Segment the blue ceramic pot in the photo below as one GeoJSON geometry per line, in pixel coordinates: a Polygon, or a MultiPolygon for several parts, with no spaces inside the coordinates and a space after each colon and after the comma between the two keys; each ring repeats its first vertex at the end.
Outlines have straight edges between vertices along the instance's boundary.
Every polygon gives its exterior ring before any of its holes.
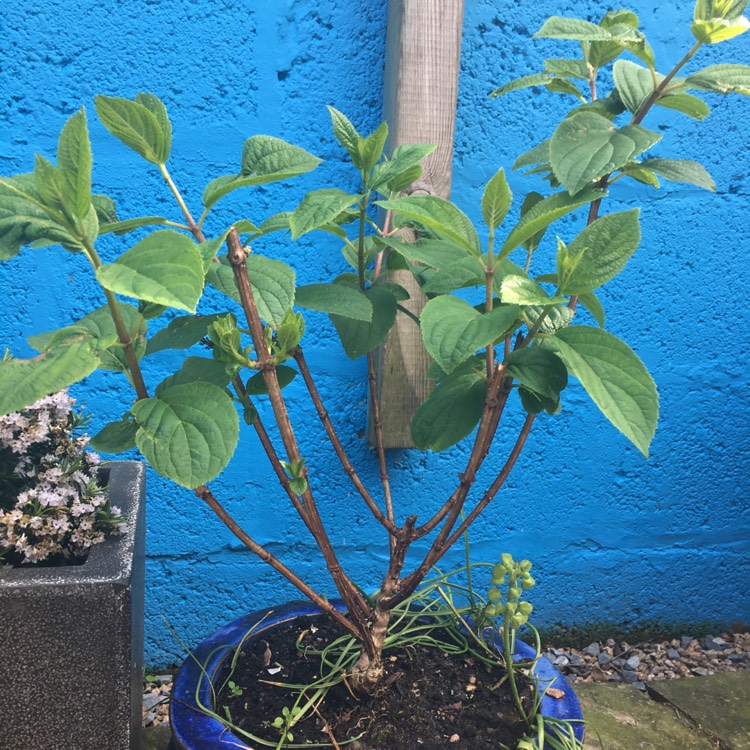
{"type": "MultiPolygon", "coordinates": [[[[235,736],[220,722],[201,709],[198,705],[213,706],[209,680],[217,679],[225,662],[251,629],[256,628],[245,642],[249,644],[263,637],[264,633],[299,617],[319,615],[321,611],[309,602],[295,601],[284,605],[253,612],[224,626],[193,650],[192,655],[182,665],[174,680],[170,710],[171,718],[172,741],[177,750],[225,750],[249,747],[245,741],[235,736]]],[[[572,688],[557,669],[546,658],[538,659],[534,674],[541,688],[554,688],[563,691],[563,698],[542,697],[542,715],[552,718],[578,720],[574,725],[576,737],[582,741],[584,729],[579,702],[572,688]]],[[[535,650],[521,641],[516,641],[515,661],[534,658],[535,650]]],[[[333,601],[339,611],[346,609],[341,601],[333,601]]]]}

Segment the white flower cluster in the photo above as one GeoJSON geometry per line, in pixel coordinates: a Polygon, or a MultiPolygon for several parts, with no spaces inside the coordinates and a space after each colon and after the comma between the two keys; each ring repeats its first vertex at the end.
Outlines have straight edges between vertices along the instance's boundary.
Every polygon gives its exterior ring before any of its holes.
{"type": "Polygon", "coordinates": [[[9,563],[66,563],[85,556],[92,545],[102,542],[107,533],[120,533],[124,528],[120,510],[109,505],[105,490],[98,485],[96,477],[100,456],[87,450],[88,436],[75,434],[85,420],[72,409],[76,402],[64,391],[41,399],[22,411],[0,417],[0,560],[9,563]]]}

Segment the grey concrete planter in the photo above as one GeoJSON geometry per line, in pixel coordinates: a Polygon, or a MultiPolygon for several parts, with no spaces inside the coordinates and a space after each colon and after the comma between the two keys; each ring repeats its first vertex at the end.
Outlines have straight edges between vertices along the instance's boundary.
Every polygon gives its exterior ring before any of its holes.
{"type": "Polygon", "coordinates": [[[141,706],[142,702],[145,466],[134,462],[110,463],[108,486],[112,504],[121,508],[128,524],[126,535],[111,537],[93,548],[84,565],[53,568],[0,568],[0,750],[134,750],[140,747],[141,706]]]}

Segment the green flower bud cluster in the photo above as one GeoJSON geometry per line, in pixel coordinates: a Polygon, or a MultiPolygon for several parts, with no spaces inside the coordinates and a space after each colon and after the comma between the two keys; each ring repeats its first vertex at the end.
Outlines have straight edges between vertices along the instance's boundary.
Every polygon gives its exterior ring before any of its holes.
{"type": "Polygon", "coordinates": [[[494,566],[491,581],[492,588],[488,589],[487,597],[488,603],[485,608],[485,614],[490,617],[503,616],[506,628],[517,629],[527,622],[533,609],[532,605],[528,602],[520,600],[524,591],[530,589],[535,585],[535,581],[530,572],[532,564],[529,560],[514,561],[511,555],[504,552],[501,556],[501,562],[494,566]],[[502,590],[503,586],[507,587],[505,597],[502,590]]]}

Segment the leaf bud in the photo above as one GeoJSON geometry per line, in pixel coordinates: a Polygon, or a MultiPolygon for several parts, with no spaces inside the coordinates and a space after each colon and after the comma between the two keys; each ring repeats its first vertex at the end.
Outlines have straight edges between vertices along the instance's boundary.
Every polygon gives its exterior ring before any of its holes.
{"type": "Polygon", "coordinates": [[[527,573],[529,572],[532,567],[532,562],[528,560],[522,560],[519,566],[522,572],[527,573]]]}
{"type": "Polygon", "coordinates": [[[515,602],[510,601],[505,605],[505,610],[511,615],[515,615],[517,606],[515,602]]]}
{"type": "Polygon", "coordinates": [[[498,613],[496,605],[489,604],[484,607],[484,614],[489,617],[494,617],[498,615],[498,613]]]}
{"type": "Polygon", "coordinates": [[[487,597],[490,602],[494,603],[501,599],[501,591],[498,589],[490,589],[488,592],[487,597]]]}
{"type": "Polygon", "coordinates": [[[504,579],[507,573],[505,566],[499,563],[494,566],[492,574],[493,579],[497,578],[498,579],[504,579]]]}
{"type": "Polygon", "coordinates": [[[521,589],[517,587],[510,587],[508,590],[508,599],[512,599],[517,601],[521,595],[521,589]]]}
{"type": "Polygon", "coordinates": [[[511,624],[513,628],[518,628],[522,626],[526,622],[527,618],[520,614],[515,614],[511,619],[511,624]]]}
{"type": "Polygon", "coordinates": [[[498,601],[494,606],[496,611],[496,615],[502,615],[505,613],[506,609],[506,604],[501,601],[498,601]]]}
{"type": "Polygon", "coordinates": [[[528,602],[521,602],[519,605],[518,610],[521,614],[527,617],[530,615],[533,610],[533,606],[528,602]]]}
{"type": "Polygon", "coordinates": [[[522,589],[529,589],[533,587],[536,583],[533,577],[529,575],[524,575],[521,582],[522,589]]]}
{"type": "Polygon", "coordinates": [[[514,566],[514,562],[512,556],[508,553],[501,553],[501,562],[504,567],[509,570],[514,566]]]}

